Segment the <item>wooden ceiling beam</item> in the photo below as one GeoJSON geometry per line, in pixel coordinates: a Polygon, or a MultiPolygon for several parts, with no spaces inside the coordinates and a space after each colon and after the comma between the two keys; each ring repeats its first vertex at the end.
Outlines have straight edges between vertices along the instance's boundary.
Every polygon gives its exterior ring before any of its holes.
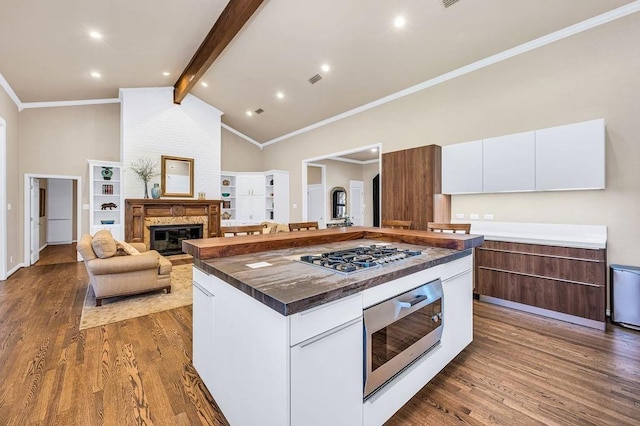
{"type": "Polygon", "coordinates": [[[263,2],[265,0],[230,0],[225,8],[202,43],[177,81],[174,86],[174,103],[180,104],[184,98],[195,85],[231,41],[241,29],[263,2]]]}

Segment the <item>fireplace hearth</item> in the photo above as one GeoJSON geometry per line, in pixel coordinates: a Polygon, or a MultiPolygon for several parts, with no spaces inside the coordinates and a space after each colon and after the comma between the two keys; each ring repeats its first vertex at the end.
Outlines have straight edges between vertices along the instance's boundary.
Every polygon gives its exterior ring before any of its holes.
{"type": "Polygon", "coordinates": [[[203,224],[179,224],[177,225],[170,225],[150,226],[150,248],[157,251],[163,255],[167,255],[182,254],[182,241],[188,239],[195,239],[202,238],[203,232],[203,224]]]}

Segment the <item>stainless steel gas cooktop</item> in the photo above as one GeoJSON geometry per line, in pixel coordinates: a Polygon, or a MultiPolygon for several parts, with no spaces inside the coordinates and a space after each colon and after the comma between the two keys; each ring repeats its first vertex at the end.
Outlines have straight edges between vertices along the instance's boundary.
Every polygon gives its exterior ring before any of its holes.
{"type": "Polygon", "coordinates": [[[316,266],[332,270],[344,274],[348,274],[392,263],[421,254],[421,251],[405,250],[390,246],[372,245],[370,246],[363,246],[315,255],[306,255],[300,257],[300,261],[316,266]]]}

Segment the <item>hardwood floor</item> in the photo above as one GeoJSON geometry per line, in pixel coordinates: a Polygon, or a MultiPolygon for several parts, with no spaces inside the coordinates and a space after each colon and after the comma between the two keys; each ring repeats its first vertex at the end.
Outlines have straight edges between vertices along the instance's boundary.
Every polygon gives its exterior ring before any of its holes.
{"type": "Polygon", "coordinates": [[[71,244],[53,245],[46,246],[39,254],[39,259],[36,265],[40,266],[64,263],[72,263],[77,261],[76,242],[71,244]]]}
{"type": "MultiPolygon", "coordinates": [[[[82,262],[24,268],[0,284],[0,425],[135,425],[227,425],[191,364],[191,307],[181,308],[78,332],[79,319],[86,290],[87,276],[82,262]]],[[[637,425],[640,418],[640,333],[610,326],[607,333],[476,302],[474,342],[389,421],[388,425],[498,424],[637,425]]]]}

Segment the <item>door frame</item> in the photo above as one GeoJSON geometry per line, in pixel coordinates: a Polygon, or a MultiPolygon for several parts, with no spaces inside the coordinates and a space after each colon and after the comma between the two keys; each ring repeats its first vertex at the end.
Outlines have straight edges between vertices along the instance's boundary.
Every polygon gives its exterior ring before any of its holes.
{"type": "MultiPolygon", "coordinates": [[[[360,187],[361,197],[360,204],[361,202],[361,209],[360,216],[363,223],[364,221],[364,204],[365,206],[364,197],[364,192],[365,190],[364,185],[364,181],[362,180],[349,180],[349,186],[350,200],[353,200],[353,187],[355,186],[352,184],[357,182],[359,187],[360,187]]],[[[349,215],[353,218],[352,209],[349,210],[349,215]]],[[[352,205],[351,202],[350,205],[352,205]]],[[[363,225],[358,225],[361,226],[363,225]]]]}
{"type": "MultiPolygon", "coordinates": [[[[350,149],[348,150],[327,154],[302,160],[302,215],[303,221],[306,221],[308,217],[307,180],[307,165],[325,166],[321,164],[313,164],[314,161],[324,160],[339,156],[351,154],[376,148],[378,153],[378,167],[381,181],[382,179],[382,142],[372,144],[350,149]]],[[[325,171],[323,168],[323,182],[325,194],[326,194],[326,180],[325,171]]],[[[380,211],[382,211],[382,197],[380,200],[380,211]]],[[[325,208],[325,215],[327,214],[326,207],[325,208]]],[[[325,207],[326,205],[326,199],[325,201],[325,207]]]]}
{"type": "MultiPolygon", "coordinates": [[[[303,183],[302,213],[302,221],[308,221],[308,182],[307,166],[320,167],[321,169],[321,179],[322,193],[326,195],[326,165],[322,164],[317,164],[303,161],[302,179],[303,183]]],[[[323,196],[322,201],[322,207],[323,215],[325,218],[324,222],[326,225],[326,198],[327,197],[323,196]]]]}
{"type": "Polygon", "coordinates": [[[0,237],[0,280],[7,280],[7,268],[8,242],[7,227],[7,169],[6,165],[7,143],[7,128],[6,121],[0,116],[0,237]]]}
{"type": "MultiPolygon", "coordinates": [[[[44,174],[32,173],[25,173],[24,176],[23,197],[24,201],[24,241],[23,264],[27,267],[31,266],[31,258],[30,254],[31,244],[31,228],[30,224],[31,202],[30,191],[31,179],[35,178],[42,179],[64,179],[76,181],[76,223],[76,235],[78,240],[82,234],[82,176],[44,174]]],[[[77,262],[82,260],[79,254],[77,254],[77,262]]]]}

